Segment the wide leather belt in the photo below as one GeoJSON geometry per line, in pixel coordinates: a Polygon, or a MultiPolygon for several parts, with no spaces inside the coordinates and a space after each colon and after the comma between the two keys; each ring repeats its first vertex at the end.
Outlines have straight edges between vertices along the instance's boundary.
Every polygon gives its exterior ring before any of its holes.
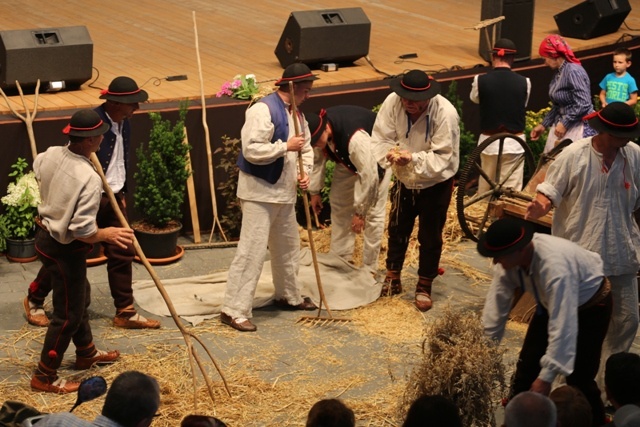
{"type": "Polygon", "coordinates": [[[587,309],[595,306],[599,304],[605,300],[609,296],[611,292],[611,284],[608,278],[605,277],[600,287],[596,293],[585,303],[580,306],[579,310],[587,309]]]}

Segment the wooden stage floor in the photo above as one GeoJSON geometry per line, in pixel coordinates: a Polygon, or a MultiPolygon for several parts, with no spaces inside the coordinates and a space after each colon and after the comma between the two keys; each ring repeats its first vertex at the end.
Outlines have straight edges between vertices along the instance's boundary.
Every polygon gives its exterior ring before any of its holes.
{"type": "MultiPolygon", "coordinates": [[[[84,84],[80,90],[40,94],[38,111],[52,112],[99,105],[99,88],[104,88],[117,75],[130,75],[150,93],[150,103],[142,108],[149,111],[157,103],[173,102],[186,98],[200,100],[201,89],[195,44],[193,11],[196,16],[203,79],[202,84],[205,97],[212,98],[223,83],[237,74],[254,73],[259,81],[269,82],[278,78],[283,71],[273,53],[291,11],[329,9],[336,6],[336,1],[269,0],[233,2],[214,0],[108,0],[2,0],[4,13],[0,14],[0,30],[14,30],[62,27],[80,25],[86,26],[93,42],[94,88],[84,84]],[[157,79],[186,73],[188,80],[171,82],[157,79]]],[[[478,55],[479,32],[468,28],[480,22],[481,0],[408,1],[404,0],[355,0],[348,3],[340,2],[340,7],[362,7],[372,24],[369,56],[374,66],[385,73],[396,74],[414,68],[436,71],[455,67],[470,68],[485,61],[478,55]],[[418,57],[411,61],[399,62],[398,55],[417,52],[418,57]]],[[[537,57],[537,45],[545,35],[557,32],[554,15],[578,3],[571,0],[538,0],[535,5],[532,57],[537,57]]],[[[377,81],[385,78],[362,58],[355,62],[354,66],[341,68],[335,72],[318,71],[320,78],[315,86],[320,87],[377,81]]],[[[568,39],[573,49],[580,50],[614,43],[626,33],[638,34],[640,26],[640,0],[630,0],[633,9],[619,32],[588,40],[568,39]]],[[[7,104],[3,100],[0,104],[0,118],[11,119],[7,104]]],[[[18,96],[8,98],[17,111],[24,110],[18,96]]],[[[630,69],[633,74],[640,74],[640,61],[630,69]]],[[[35,95],[26,95],[27,104],[32,108],[35,95]]]]}

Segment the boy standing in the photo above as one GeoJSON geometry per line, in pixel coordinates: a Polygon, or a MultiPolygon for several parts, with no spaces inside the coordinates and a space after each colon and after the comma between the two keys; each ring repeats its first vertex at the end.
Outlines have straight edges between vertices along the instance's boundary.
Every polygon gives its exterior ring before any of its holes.
{"type": "Polygon", "coordinates": [[[617,48],[613,53],[613,67],[615,72],[607,74],[604,79],[600,82],[601,91],[599,96],[603,108],[607,105],[613,102],[625,102],[631,106],[635,105],[637,101],[637,93],[638,89],[634,78],[626,71],[631,64],[631,59],[632,55],[629,49],[625,48],[617,48]]]}

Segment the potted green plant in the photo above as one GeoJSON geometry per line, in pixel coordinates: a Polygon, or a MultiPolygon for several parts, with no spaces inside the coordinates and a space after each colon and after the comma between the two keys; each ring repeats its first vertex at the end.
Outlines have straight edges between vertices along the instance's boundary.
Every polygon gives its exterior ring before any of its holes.
{"type": "Polygon", "coordinates": [[[141,219],[131,225],[146,257],[154,259],[172,258],[178,253],[177,239],[182,226],[181,222],[182,212],[181,208],[185,198],[186,188],[186,181],[191,172],[188,168],[188,155],[190,146],[184,143],[184,126],[187,110],[187,102],[181,104],[178,121],[174,124],[163,119],[160,113],[154,112],[149,113],[152,124],[148,144],[143,144],[136,150],[138,171],[134,175],[135,184],[134,197],[134,207],[140,213],[141,219]]]}
{"type": "Polygon", "coordinates": [[[215,167],[224,171],[226,178],[216,187],[225,201],[223,213],[220,217],[220,222],[227,235],[234,239],[239,238],[242,215],[241,206],[236,194],[238,181],[239,169],[236,163],[241,147],[241,141],[237,138],[231,138],[226,135],[222,136],[222,146],[216,149],[213,154],[219,154],[220,156],[215,167]]]}
{"type": "Polygon", "coordinates": [[[36,255],[34,241],[36,226],[35,219],[38,213],[37,208],[41,200],[38,184],[33,171],[25,172],[28,168],[28,164],[24,158],[20,158],[11,166],[12,171],[9,175],[14,181],[8,184],[7,193],[1,200],[5,212],[0,217],[0,249],[5,250],[8,259],[20,262],[26,262],[36,260],[36,255]]]}

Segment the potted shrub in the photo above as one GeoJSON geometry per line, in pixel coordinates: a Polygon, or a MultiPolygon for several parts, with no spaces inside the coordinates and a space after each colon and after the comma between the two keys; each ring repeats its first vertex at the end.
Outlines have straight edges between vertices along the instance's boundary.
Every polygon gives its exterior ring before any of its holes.
{"type": "Polygon", "coordinates": [[[35,219],[38,213],[37,208],[41,200],[38,184],[33,171],[27,172],[28,164],[24,158],[19,158],[12,166],[12,172],[8,175],[15,180],[9,183],[6,194],[1,200],[5,212],[0,217],[0,249],[6,250],[7,258],[14,261],[23,262],[28,262],[36,259],[36,253],[34,243],[35,232],[36,228],[35,219]]]}
{"type": "Polygon", "coordinates": [[[181,104],[178,121],[173,125],[156,112],[149,113],[152,123],[148,144],[143,144],[136,150],[138,171],[134,175],[135,184],[134,197],[134,206],[141,216],[141,220],[131,224],[143,251],[148,258],[162,259],[174,257],[177,253],[177,239],[182,226],[180,222],[182,215],[181,207],[186,194],[186,181],[191,172],[187,168],[187,158],[190,147],[184,143],[184,123],[187,111],[187,102],[181,104]]]}

